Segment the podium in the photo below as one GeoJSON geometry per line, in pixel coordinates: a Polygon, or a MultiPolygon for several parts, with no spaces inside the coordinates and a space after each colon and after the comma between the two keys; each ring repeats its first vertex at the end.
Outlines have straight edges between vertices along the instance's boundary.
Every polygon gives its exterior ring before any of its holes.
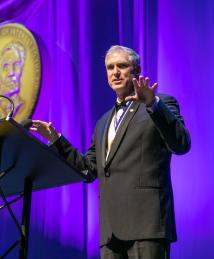
{"type": "Polygon", "coordinates": [[[38,140],[23,127],[12,119],[0,121],[0,195],[4,203],[0,208],[1,209],[7,209],[19,231],[20,235],[20,239],[14,242],[0,258],[4,258],[18,245],[20,245],[19,259],[27,259],[28,243],[28,239],[30,219],[31,197],[32,191],[41,190],[62,185],[80,182],[84,181],[84,175],[79,172],[49,147],[38,140]],[[20,225],[13,212],[10,205],[23,197],[22,220],[21,225],[20,225]],[[17,195],[19,196],[8,202],[7,197],[17,195]]]}

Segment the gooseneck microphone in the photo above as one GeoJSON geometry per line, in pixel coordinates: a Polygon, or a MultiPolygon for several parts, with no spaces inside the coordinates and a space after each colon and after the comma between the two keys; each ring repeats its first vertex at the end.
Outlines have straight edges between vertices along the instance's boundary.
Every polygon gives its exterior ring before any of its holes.
{"type": "MultiPolygon", "coordinates": [[[[0,98],[6,99],[11,105],[10,110],[6,117],[2,119],[8,120],[12,118],[14,111],[14,107],[15,109],[13,101],[11,100],[12,99],[4,95],[0,95],[0,98]]],[[[32,125],[32,119],[28,119],[30,118],[26,119],[20,122],[20,126],[21,124],[24,128],[29,129],[32,125]]]]}
{"type": "Polygon", "coordinates": [[[5,118],[6,120],[10,120],[8,119],[12,118],[14,111],[14,104],[12,100],[8,97],[4,95],[0,95],[0,99],[1,98],[5,99],[9,101],[11,105],[11,109],[5,118]]]}

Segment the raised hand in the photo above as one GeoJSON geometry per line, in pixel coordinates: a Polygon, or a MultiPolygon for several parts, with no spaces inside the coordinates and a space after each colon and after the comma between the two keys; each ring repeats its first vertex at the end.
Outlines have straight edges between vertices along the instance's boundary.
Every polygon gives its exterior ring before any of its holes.
{"type": "Polygon", "coordinates": [[[151,107],[155,100],[155,92],[157,88],[158,84],[156,83],[155,83],[151,86],[150,87],[150,82],[148,77],[144,78],[143,76],[139,76],[139,81],[135,78],[133,78],[134,91],[134,95],[128,96],[125,99],[125,101],[136,101],[145,103],[146,106],[151,107]]]}
{"type": "Polygon", "coordinates": [[[54,127],[53,127],[51,122],[48,123],[43,121],[37,120],[33,120],[32,122],[32,126],[30,128],[31,131],[36,132],[46,139],[47,140],[53,143],[60,137],[60,134],[58,133],[57,132],[54,127]]]}

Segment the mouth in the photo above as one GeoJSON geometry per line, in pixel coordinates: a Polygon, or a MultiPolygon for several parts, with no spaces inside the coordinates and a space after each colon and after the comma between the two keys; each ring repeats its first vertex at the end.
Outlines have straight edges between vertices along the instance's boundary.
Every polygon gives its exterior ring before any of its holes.
{"type": "Polygon", "coordinates": [[[122,79],[114,79],[112,82],[115,84],[120,84],[122,81],[122,79]]]}
{"type": "Polygon", "coordinates": [[[14,86],[18,83],[17,82],[10,80],[12,81],[8,81],[3,84],[5,87],[9,87],[14,86]]]}

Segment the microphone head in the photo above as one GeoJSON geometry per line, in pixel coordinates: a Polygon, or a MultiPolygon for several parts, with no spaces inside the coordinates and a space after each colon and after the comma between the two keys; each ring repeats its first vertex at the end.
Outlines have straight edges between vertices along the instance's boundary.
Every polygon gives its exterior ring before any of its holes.
{"type": "Polygon", "coordinates": [[[24,128],[29,129],[32,125],[32,119],[28,118],[29,119],[26,119],[20,122],[20,126],[21,124],[24,128]]]}

